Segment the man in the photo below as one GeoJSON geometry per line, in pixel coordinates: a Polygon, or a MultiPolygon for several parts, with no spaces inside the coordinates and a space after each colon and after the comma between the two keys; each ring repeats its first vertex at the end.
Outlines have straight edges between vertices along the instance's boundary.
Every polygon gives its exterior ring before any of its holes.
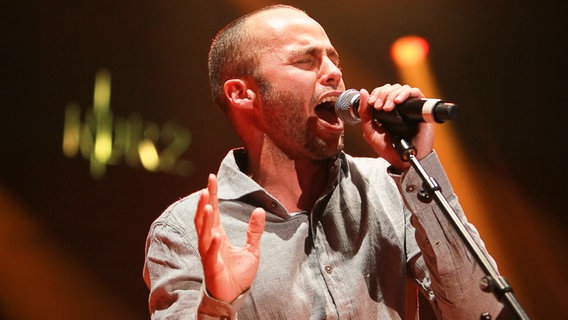
{"type": "MultiPolygon", "coordinates": [[[[244,144],[244,148],[231,151],[223,161],[217,175],[209,175],[208,187],[173,204],[152,225],[147,240],[144,278],[150,290],[149,305],[153,319],[326,319],[413,319],[416,314],[416,287],[426,294],[438,316],[444,319],[478,319],[485,311],[495,317],[503,306],[491,295],[480,291],[478,284],[484,275],[434,203],[421,203],[416,196],[422,182],[407,163],[400,160],[383,128],[371,119],[370,108],[387,111],[409,98],[424,97],[419,89],[398,85],[386,85],[369,92],[360,90],[360,105],[363,135],[380,158],[354,158],[342,152],[343,122],[334,114],[333,103],[345,88],[339,64],[339,56],[321,26],[302,11],[289,6],[272,6],[242,17],[221,30],[212,45],[209,58],[210,81],[213,95],[244,144]]],[[[433,127],[423,122],[412,141],[423,164],[436,178],[444,193],[481,246],[477,232],[465,219],[432,147],[433,127]]]]}

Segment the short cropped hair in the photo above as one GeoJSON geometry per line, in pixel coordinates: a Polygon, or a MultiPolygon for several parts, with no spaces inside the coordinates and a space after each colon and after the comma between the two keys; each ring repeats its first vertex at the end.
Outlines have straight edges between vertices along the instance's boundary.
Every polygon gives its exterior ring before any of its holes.
{"type": "Polygon", "coordinates": [[[292,6],[284,5],[271,5],[237,18],[218,32],[211,45],[208,58],[209,81],[212,99],[224,110],[227,108],[227,101],[223,91],[223,87],[225,82],[230,79],[244,78],[249,77],[255,79],[262,78],[257,74],[258,56],[254,41],[254,30],[250,30],[246,22],[252,17],[262,12],[280,8],[287,8],[302,11],[292,6]]]}

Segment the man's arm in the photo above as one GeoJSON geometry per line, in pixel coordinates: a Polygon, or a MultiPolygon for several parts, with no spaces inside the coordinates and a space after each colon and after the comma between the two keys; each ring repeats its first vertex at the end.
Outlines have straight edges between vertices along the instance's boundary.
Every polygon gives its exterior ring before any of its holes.
{"type": "Polygon", "coordinates": [[[153,225],[148,235],[146,246],[146,258],[144,268],[144,279],[150,291],[149,300],[149,308],[152,319],[235,319],[237,312],[246,296],[246,292],[236,299],[230,304],[212,297],[208,294],[203,281],[203,272],[199,255],[195,247],[176,229],[165,224],[160,223],[153,225]]]}
{"type": "MultiPolygon", "coordinates": [[[[399,179],[395,179],[408,209],[412,212],[410,219],[416,231],[414,236],[422,254],[414,261],[413,270],[415,276],[421,283],[426,295],[431,301],[438,314],[442,315],[444,319],[479,319],[482,313],[487,312],[496,318],[503,306],[493,294],[484,292],[480,288],[480,281],[485,275],[477,262],[471,254],[458,233],[442,211],[438,207],[435,201],[425,203],[419,200],[418,193],[422,188],[422,181],[414,169],[410,169],[399,179]]],[[[490,261],[495,265],[494,261],[489,255],[475,227],[468,222],[461,208],[435,152],[420,161],[430,176],[434,177],[442,189],[444,195],[469,233],[490,261]]]]}
{"type": "Polygon", "coordinates": [[[196,233],[191,235],[191,242],[187,233],[194,230],[185,230],[192,225],[176,228],[175,223],[161,221],[153,224],[146,241],[146,257],[144,269],[144,278],[150,290],[149,304],[152,319],[196,319],[234,319],[255,276],[258,268],[260,249],[260,238],[264,228],[265,214],[263,209],[257,208],[252,212],[247,231],[247,241],[241,249],[231,245],[220,222],[220,214],[218,206],[216,177],[210,174],[208,188],[201,190],[194,220],[196,233]]]}

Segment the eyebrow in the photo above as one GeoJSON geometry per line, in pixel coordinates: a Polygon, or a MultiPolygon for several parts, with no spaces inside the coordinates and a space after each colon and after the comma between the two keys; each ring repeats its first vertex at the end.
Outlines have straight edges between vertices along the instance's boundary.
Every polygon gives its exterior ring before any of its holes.
{"type": "Polygon", "coordinates": [[[292,51],[292,55],[295,56],[299,56],[307,54],[308,55],[318,55],[323,53],[321,52],[324,52],[330,57],[334,58],[339,59],[339,53],[332,47],[324,49],[323,49],[319,47],[305,47],[307,48],[303,48],[296,50],[292,51]]]}

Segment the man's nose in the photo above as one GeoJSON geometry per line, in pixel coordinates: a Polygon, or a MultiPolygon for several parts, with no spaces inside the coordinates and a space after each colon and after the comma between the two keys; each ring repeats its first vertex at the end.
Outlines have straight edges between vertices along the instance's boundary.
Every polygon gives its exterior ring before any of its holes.
{"type": "Polygon", "coordinates": [[[338,65],[332,61],[329,57],[325,56],[323,60],[322,67],[321,80],[322,84],[327,85],[331,85],[335,87],[339,84],[342,78],[342,72],[338,65]]]}

